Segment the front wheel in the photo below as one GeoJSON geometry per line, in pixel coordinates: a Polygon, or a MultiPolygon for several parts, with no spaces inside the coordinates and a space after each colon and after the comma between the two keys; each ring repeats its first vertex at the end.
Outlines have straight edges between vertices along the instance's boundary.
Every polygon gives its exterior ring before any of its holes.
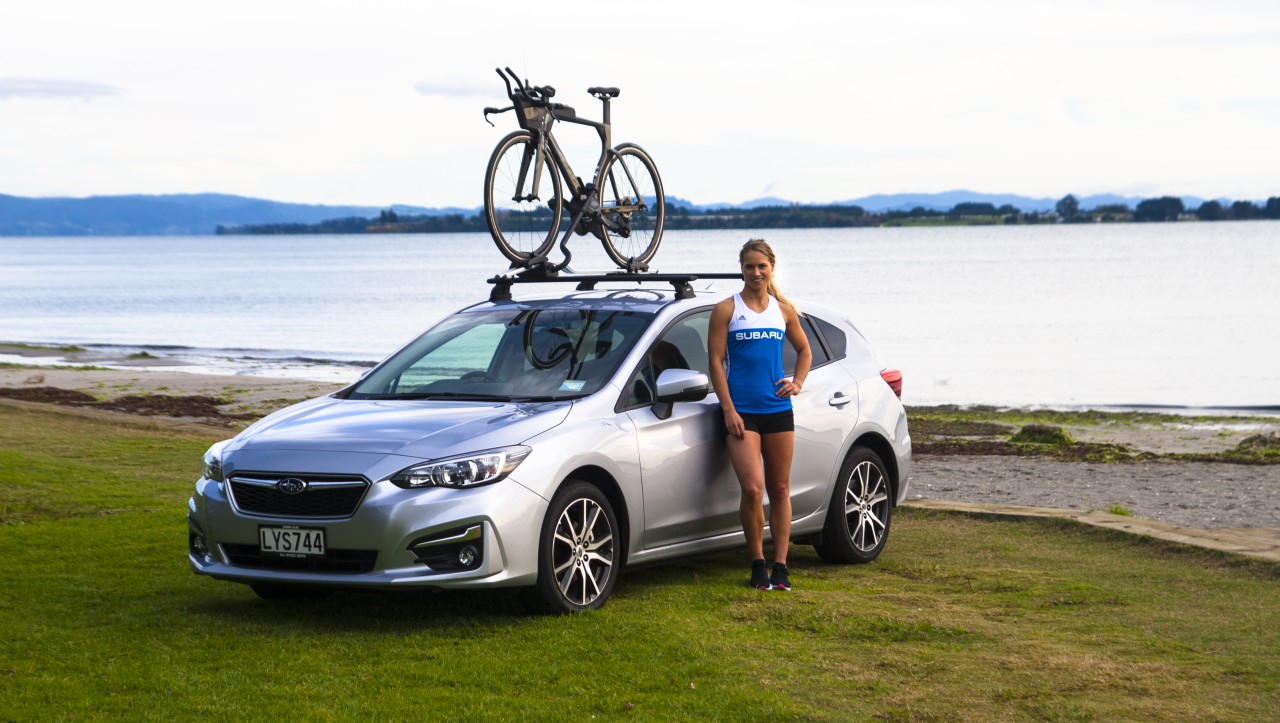
{"type": "Polygon", "coordinates": [[[551,160],[538,152],[537,143],[529,132],[521,130],[509,134],[494,148],[485,173],[484,212],[490,233],[499,250],[516,267],[527,265],[530,259],[545,254],[554,243],[560,226],[563,203],[560,179],[551,160]]]}
{"type": "Polygon", "coordinates": [[[889,533],[893,503],[887,474],[883,463],[877,455],[867,448],[855,447],[842,466],[831,500],[820,543],[814,547],[823,560],[834,563],[867,563],[876,559],[885,545],[889,533]]]}
{"type": "Polygon", "coordinates": [[[617,539],[618,524],[610,502],[598,488],[586,482],[571,480],[553,497],[542,527],[538,550],[538,577],[535,585],[522,591],[522,601],[529,610],[562,614],[597,609],[604,605],[613,588],[620,563],[619,553],[622,548],[617,539]]]}
{"type": "Polygon", "coordinates": [[[630,271],[643,271],[656,253],[662,235],[665,219],[665,200],[661,179],[652,160],[644,150],[634,144],[620,144],[605,167],[598,188],[600,206],[602,239],[605,251],[617,265],[630,271]]]}

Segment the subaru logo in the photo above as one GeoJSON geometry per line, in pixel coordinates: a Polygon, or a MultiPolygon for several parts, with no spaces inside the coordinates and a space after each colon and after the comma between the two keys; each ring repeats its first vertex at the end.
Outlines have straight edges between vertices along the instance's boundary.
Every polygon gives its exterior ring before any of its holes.
{"type": "Polygon", "coordinates": [[[289,477],[281,480],[276,483],[276,489],[283,494],[294,495],[304,492],[307,488],[307,482],[303,479],[289,477]]]}

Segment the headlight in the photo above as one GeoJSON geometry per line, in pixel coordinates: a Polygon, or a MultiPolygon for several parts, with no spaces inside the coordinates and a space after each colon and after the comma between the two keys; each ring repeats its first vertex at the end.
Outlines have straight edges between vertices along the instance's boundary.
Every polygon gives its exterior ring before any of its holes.
{"type": "Polygon", "coordinates": [[[219,482],[225,481],[222,463],[221,453],[226,441],[214,443],[204,455],[203,460],[203,476],[208,479],[219,482]]]}
{"type": "Polygon", "coordinates": [[[512,446],[433,461],[412,466],[392,476],[389,481],[403,488],[441,487],[464,488],[494,483],[508,476],[531,452],[531,448],[524,446],[512,446]]]}

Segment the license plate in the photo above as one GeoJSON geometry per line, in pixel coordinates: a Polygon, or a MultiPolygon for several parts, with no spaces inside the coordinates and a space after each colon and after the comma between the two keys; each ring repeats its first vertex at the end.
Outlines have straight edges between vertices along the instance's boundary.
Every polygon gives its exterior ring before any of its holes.
{"type": "Polygon", "coordinates": [[[321,528],[304,528],[291,526],[271,527],[259,527],[260,549],[263,554],[284,557],[310,557],[323,556],[325,552],[325,531],[321,528]]]}

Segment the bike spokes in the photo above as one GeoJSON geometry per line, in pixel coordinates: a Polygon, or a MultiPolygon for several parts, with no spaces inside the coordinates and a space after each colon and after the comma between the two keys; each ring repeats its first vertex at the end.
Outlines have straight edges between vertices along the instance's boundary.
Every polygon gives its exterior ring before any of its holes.
{"type": "Polygon", "coordinates": [[[485,216],[491,235],[499,249],[516,266],[528,265],[529,261],[545,254],[553,244],[559,228],[562,207],[559,179],[552,171],[552,166],[541,160],[532,136],[523,130],[508,136],[495,150],[486,173],[485,188],[485,216]],[[549,197],[544,201],[541,195],[549,193],[549,197]]]}
{"type": "Polygon", "coordinates": [[[606,251],[618,265],[631,271],[644,270],[655,253],[661,236],[665,210],[665,201],[660,178],[651,160],[638,146],[622,146],[607,166],[600,192],[600,226],[606,251]]]}

